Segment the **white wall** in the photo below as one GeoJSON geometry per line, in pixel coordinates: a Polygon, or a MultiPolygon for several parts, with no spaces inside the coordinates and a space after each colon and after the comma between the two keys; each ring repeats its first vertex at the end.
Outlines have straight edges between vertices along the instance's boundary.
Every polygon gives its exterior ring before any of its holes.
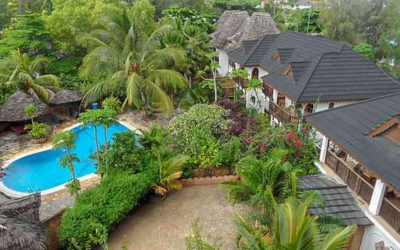
{"type": "Polygon", "coordinates": [[[221,49],[217,49],[219,59],[219,63],[220,67],[218,71],[219,75],[222,76],[226,76],[229,71],[229,59],[228,55],[225,51],[221,49]]]}
{"type": "Polygon", "coordinates": [[[400,247],[399,243],[397,241],[397,244],[389,240],[388,236],[384,234],[382,230],[380,230],[377,226],[373,225],[364,228],[364,232],[363,239],[361,245],[360,250],[375,250],[375,243],[377,243],[381,241],[385,241],[385,246],[391,249],[395,250],[400,249],[399,247],[400,247]]]}
{"type": "MultiPolygon", "coordinates": [[[[314,102],[314,113],[322,111],[329,109],[329,103],[325,102],[323,103],[319,103],[315,104],[314,102]]],[[[334,108],[337,107],[344,106],[355,102],[335,102],[334,104],[334,108]]],[[[304,114],[304,110],[307,104],[304,104],[304,102],[301,106],[301,113],[304,114]]]]}

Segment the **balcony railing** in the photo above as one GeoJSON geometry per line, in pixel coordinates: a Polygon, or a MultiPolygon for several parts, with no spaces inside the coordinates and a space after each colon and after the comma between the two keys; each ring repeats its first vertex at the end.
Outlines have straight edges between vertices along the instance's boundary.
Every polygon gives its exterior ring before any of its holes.
{"type": "Polygon", "coordinates": [[[392,202],[387,198],[384,198],[382,203],[381,208],[379,215],[388,223],[398,232],[400,232],[400,209],[392,202]]]}
{"type": "MultiPolygon", "coordinates": [[[[374,187],[367,181],[358,173],[347,163],[343,160],[339,158],[328,150],[326,158],[326,163],[348,186],[351,189],[367,203],[370,203],[374,187]]],[[[379,215],[390,225],[398,232],[400,232],[400,209],[394,202],[387,198],[384,198],[381,207],[379,215]]]]}
{"type": "Polygon", "coordinates": [[[360,174],[353,170],[351,166],[343,160],[339,158],[328,150],[326,158],[326,163],[348,186],[351,189],[358,195],[367,203],[369,203],[371,199],[374,187],[361,176],[360,174]]]}
{"type": "Polygon", "coordinates": [[[297,123],[299,119],[299,117],[297,116],[292,112],[280,106],[272,101],[270,101],[269,104],[269,112],[276,117],[283,123],[288,123],[292,122],[293,123],[297,123]]]}

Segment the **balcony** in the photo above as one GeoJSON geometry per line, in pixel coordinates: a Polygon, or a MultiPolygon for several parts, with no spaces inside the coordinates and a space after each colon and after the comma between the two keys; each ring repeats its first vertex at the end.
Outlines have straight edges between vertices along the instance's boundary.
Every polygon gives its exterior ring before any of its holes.
{"type": "MultiPolygon", "coordinates": [[[[328,149],[326,156],[325,164],[343,180],[352,191],[359,197],[368,204],[370,204],[372,195],[374,190],[374,186],[370,181],[366,180],[372,178],[366,178],[365,174],[360,173],[353,168],[352,164],[340,158],[330,151],[328,149]]],[[[381,207],[379,211],[379,216],[382,218],[398,233],[400,232],[400,199],[395,197],[391,198],[386,195],[383,199],[381,207]]],[[[321,150],[319,146],[317,146],[318,153],[321,150]]]]}
{"type": "Polygon", "coordinates": [[[296,115],[291,111],[285,108],[280,106],[272,101],[269,101],[269,110],[270,114],[274,116],[280,121],[283,123],[296,123],[299,121],[299,117],[296,115]]]}

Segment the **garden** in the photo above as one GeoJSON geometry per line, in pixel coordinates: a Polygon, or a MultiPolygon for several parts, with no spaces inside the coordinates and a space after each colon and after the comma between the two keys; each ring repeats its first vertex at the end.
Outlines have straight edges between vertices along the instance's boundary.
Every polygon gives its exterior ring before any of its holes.
{"type": "MultiPolygon", "coordinates": [[[[249,78],[245,70],[237,69],[226,79],[218,78],[218,64],[208,36],[214,31],[217,18],[225,9],[243,9],[254,12],[259,1],[187,1],[189,7],[158,1],[139,0],[135,1],[74,0],[32,1],[28,4],[18,1],[8,0],[7,16],[0,15],[0,25],[6,28],[0,37],[0,105],[5,104],[16,92],[34,100],[32,105],[27,104],[22,107],[23,120],[18,121],[31,140],[50,141],[53,148],[61,152],[59,166],[68,171],[67,189],[74,199],[74,204],[63,213],[57,232],[62,249],[92,249],[98,247],[108,248],[109,236],[131,213],[156,196],[163,202],[170,195],[178,194],[185,181],[228,176],[235,177],[218,185],[231,204],[247,204],[252,211],[234,218],[236,241],[231,244],[240,249],[342,249],[347,245],[355,227],[342,225],[339,219],[332,216],[311,216],[307,212],[311,205],[317,203],[323,208],[323,202],[316,192],[302,192],[297,189],[296,177],[318,173],[314,163],[317,156],[313,131],[307,124],[290,124],[271,128],[268,115],[259,113],[254,109],[246,109],[242,97],[244,92],[252,88],[262,88],[262,82],[249,78]],[[84,160],[75,151],[79,137],[75,130],[55,130],[40,118],[48,109],[55,114],[51,101],[59,89],[83,93],[78,103],[80,114],[71,120],[91,132],[89,139],[93,147],[90,159],[100,180],[94,187],[84,188],[78,174],[78,165],[84,160]],[[127,113],[148,125],[146,129],[134,131],[128,130],[115,132],[113,128],[127,113]],[[229,83],[238,84],[246,80],[248,87],[228,94],[229,83]]],[[[204,232],[196,224],[186,239],[186,249],[219,249],[216,243],[204,241],[204,232]]],[[[282,14],[275,8],[277,21],[282,14]]],[[[5,176],[0,168],[0,179],[5,176]]],[[[305,19],[302,13],[297,21],[305,19]]],[[[277,7],[269,5],[265,9],[277,7]]]]}

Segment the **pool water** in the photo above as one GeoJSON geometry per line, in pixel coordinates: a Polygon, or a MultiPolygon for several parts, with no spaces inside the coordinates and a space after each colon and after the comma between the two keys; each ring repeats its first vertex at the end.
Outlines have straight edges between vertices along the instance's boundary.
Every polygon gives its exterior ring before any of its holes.
{"type": "MultiPolygon", "coordinates": [[[[3,179],[3,184],[8,188],[20,192],[43,191],[62,185],[71,180],[71,174],[69,170],[60,166],[60,158],[66,154],[65,150],[58,149],[58,150],[52,149],[32,154],[19,159],[11,163],[5,170],[6,175],[3,179]]],[[[72,129],[78,136],[75,149],[71,150],[72,153],[76,154],[80,161],[74,163],[76,177],[79,178],[95,172],[96,168],[95,164],[95,160],[90,159],[90,155],[96,152],[94,136],[94,126],[89,126],[82,128],[79,126],[72,129]]],[[[119,123],[111,126],[107,131],[107,140],[112,144],[112,138],[114,133],[123,132],[129,129],[119,123]]],[[[97,130],[98,134],[99,145],[104,144],[104,130],[102,126],[98,126],[97,130]]]]}

